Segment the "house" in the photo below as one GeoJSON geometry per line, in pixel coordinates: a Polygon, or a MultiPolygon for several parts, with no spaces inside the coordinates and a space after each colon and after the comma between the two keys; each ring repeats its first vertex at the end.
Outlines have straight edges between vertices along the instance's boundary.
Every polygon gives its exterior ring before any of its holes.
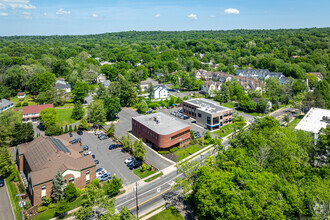
{"type": "Polygon", "coordinates": [[[18,93],[17,94],[17,98],[20,99],[24,99],[26,95],[25,92],[20,92],[18,93]]]}
{"type": "Polygon", "coordinates": [[[39,120],[40,112],[44,109],[49,108],[53,108],[53,104],[45,104],[41,105],[25,106],[23,106],[23,110],[22,121],[23,123],[30,122],[39,122],[39,120]]]}
{"type": "Polygon", "coordinates": [[[138,138],[141,138],[145,143],[150,144],[157,150],[168,150],[174,147],[182,147],[190,142],[190,125],[161,112],[152,114],[139,116],[132,118],[132,134],[138,138]]]}
{"type": "MultiPolygon", "coordinates": [[[[272,107],[272,102],[271,101],[267,101],[267,110],[271,109],[272,107]]],[[[251,99],[253,100],[252,101],[256,103],[258,103],[260,98],[255,97],[251,99]]]]}
{"type": "Polygon", "coordinates": [[[306,72],[306,76],[308,74],[312,74],[316,76],[318,80],[319,81],[323,80],[323,75],[319,72],[308,72],[307,74],[306,72]]]}
{"type": "Polygon", "coordinates": [[[264,79],[265,80],[269,78],[274,78],[279,80],[281,84],[286,84],[288,82],[288,78],[285,76],[280,72],[271,72],[265,76],[264,79]]]}
{"type": "Polygon", "coordinates": [[[167,88],[163,85],[156,85],[154,88],[153,93],[153,97],[151,98],[156,99],[166,99],[170,96],[169,95],[167,88]]]}
{"type": "Polygon", "coordinates": [[[226,125],[232,123],[233,113],[232,109],[226,107],[220,106],[217,102],[202,98],[192,99],[183,101],[182,110],[184,114],[189,116],[195,119],[197,124],[210,130],[214,130],[226,125]]]}
{"type": "Polygon", "coordinates": [[[106,80],[102,82],[102,85],[106,88],[108,88],[110,86],[111,82],[110,80],[106,80]]]}
{"type": "Polygon", "coordinates": [[[57,79],[56,84],[60,83],[61,84],[66,84],[65,79],[63,78],[57,78],[56,81],[57,79]]]}
{"type": "Polygon", "coordinates": [[[71,85],[69,84],[56,83],[55,85],[55,89],[58,90],[65,90],[66,93],[70,93],[71,91],[71,85]]]}
{"type": "Polygon", "coordinates": [[[201,88],[201,93],[206,94],[207,94],[211,97],[215,96],[215,92],[218,91],[220,91],[221,87],[221,82],[205,81],[201,88]]]}
{"type": "Polygon", "coordinates": [[[145,80],[140,82],[140,87],[142,92],[148,91],[147,90],[149,87],[150,83],[154,86],[158,85],[160,84],[156,81],[150,78],[148,78],[145,80]]]}
{"type": "Polygon", "coordinates": [[[235,73],[236,76],[240,76],[252,78],[263,80],[267,74],[268,75],[270,72],[270,71],[266,69],[246,69],[242,70],[236,70],[235,73]]]}
{"type": "Polygon", "coordinates": [[[106,80],[106,76],[103,74],[99,74],[97,77],[97,81],[98,83],[102,83],[106,80]]]}
{"type": "Polygon", "coordinates": [[[0,113],[5,111],[13,107],[14,105],[14,103],[6,99],[1,99],[0,102],[0,113]]]}
{"type": "Polygon", "coordinates": [[[160,73],[156,72],[156,76],[157,78],[161,78],[165,76],[164,73],[160,73]]]}
{"type": "Polygon", "coordinates": [[[27,192],[34,206],[42,203],[42,198],[51,196],[53,180],[58,172],[61,173],[67,184],[74,183],[75,187],[82,189],[86,187],[92,180],[96,178],[96,166],[91,155],[85,156],[81,155],[83,151],[80,143],[72,144],[69,143],[70,139],[69,134],[54,137],[40,136],[31,142],[18,145],[16,148],[16,161],[27,192]]]}

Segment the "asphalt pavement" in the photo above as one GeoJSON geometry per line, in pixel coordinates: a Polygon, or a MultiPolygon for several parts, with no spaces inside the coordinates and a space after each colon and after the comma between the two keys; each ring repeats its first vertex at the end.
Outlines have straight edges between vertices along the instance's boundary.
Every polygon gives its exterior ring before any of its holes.
{"type": "Polygon", "coordinates": [[[89,146],[89,150],[95,155],[95,159],[99,160],[99,164],[95,167],[98,168],[102,167],[104,168],[113,175],[114,174],[123,180],[123,184],[124,186],[135,182],[141,179],[135,175],[124,163],[124,160],[130,157],[128,153],[119,148],[111,150],[108,149],[109,146],[114,143],[111,139],[99,140],[95,134],[93,133],[84,132],[82,136],[75,133],[73,133],[73,139],[78,137],[82,138],[82,144],[89,146]]]}
{"type": "Polygon", "coordinates": [[[15,219],[13,213],[9,197],[8,196],[6,189],[6,185],[2,187],[0,187],[0,214],[0,220],[13,220],[15,219]]]}

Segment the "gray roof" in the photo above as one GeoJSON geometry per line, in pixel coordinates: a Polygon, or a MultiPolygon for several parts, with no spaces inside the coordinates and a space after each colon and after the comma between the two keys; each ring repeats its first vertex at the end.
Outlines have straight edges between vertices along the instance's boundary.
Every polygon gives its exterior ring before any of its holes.
{"type": "Polygon", "coordinates": [[[322,128],[326,128],[328,124],[327,121],[323,120],[323,116],[330,118],[330,110],[325,109],[315,108],[314,107],[309,110],[309,111],[297,125],[295,128],[295,130],[301,130],[314,133],[319,133],[319,132],[322,128]]]}
{"type": "Polygon", "coordinates": [[[231,109],[223,106],[220,106],[217,102],[203,98],[196,98],[198,99],[193,99],[184,101],[184,102],[192,104],[196,106],[199,106],[199,109],[204,111],[207,112],[211,113],[215,113],[223,111],[229,110],[231,109]]]}
{"type": "Polygon", "coordinates": [[[166,135],[171,134],[177,131],[191,126],[168,115],[161,112],[157,113],[134,117],[132,118],[155,132],[160,135],[166,135]]]}
{"type": "Polygon", "coordinates": [[[4,108],[13,104],[14,104],[14,103],[6,99],[1,99],[0,104],[0,109],[4,108]]]}
{"type": "Polygon", "coordinates": [[[69,84],[65,84],[57,83],[55,87],[55,89],[64,89],[71,88],[71,85],[69,84]]]}
{"type": "Polygon", "coordinates": [[[111,82],[110,80],[106,80],[101,83],[105,86],[110,86],[111,82]]]}
{"type": "Polygon", "coordinates": [[[155,85],[154,87],[154,91],[158,89],[159,88],[161,90],[165,89],[166,90],[168,89],[163,85],[155,85]]]}

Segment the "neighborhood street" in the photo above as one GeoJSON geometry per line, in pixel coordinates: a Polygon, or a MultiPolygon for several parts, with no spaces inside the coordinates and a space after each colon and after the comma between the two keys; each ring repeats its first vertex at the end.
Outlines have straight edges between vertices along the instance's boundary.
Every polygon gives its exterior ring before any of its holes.
{"type": "Polygon", "coordinates": [[[10,202],[10,200],[7,193],[6,188],[8,186],[4,185],[6,186],[0,187],[0,214],[0,220],[13,220],[15,219],[13,213],[12,208],[10,202]]]}

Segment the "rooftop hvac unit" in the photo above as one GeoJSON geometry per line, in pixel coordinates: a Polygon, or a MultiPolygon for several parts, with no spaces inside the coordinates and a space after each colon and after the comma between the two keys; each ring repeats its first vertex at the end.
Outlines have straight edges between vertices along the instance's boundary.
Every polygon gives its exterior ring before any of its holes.
{"type": "Polygon", "coordinates": [[[322,120],[328,123],[330,123],[330,117],[326,116],[324,116],[323,115],[322,120]]]}

